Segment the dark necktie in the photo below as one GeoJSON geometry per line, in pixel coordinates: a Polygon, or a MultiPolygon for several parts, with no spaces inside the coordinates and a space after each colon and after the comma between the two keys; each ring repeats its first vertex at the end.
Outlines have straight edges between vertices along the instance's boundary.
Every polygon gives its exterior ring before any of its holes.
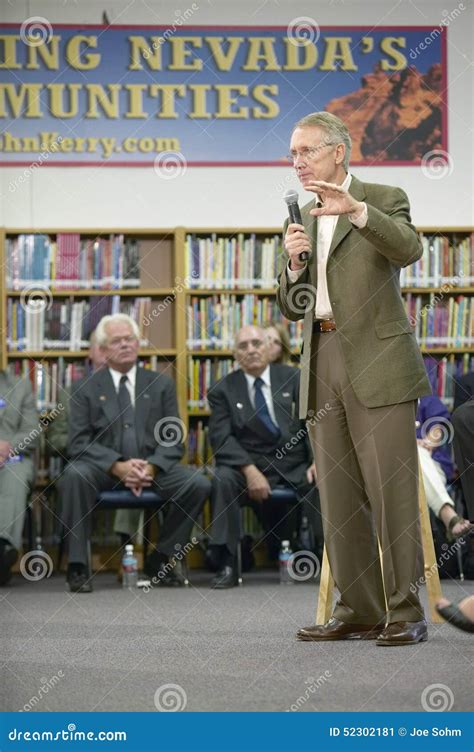
{"type": "Polygon", "coordinates": [[[127,386],[128,377],[125,374],[120,377],[120,383],[118,395],[122,433],[121,450],[124,459],[137,458],[139,454],[135,426],[135,411],[132,405],[130,395],[127,386]]]}
{"type": "Polygon", "coordinates": [[[276,438],[280,435],[280,428],[273,422],[262,390],[263,380],[261,377],[257,377],[254,382],[255,392],[255,409],[258,417],[272,435],[276,438]]]}

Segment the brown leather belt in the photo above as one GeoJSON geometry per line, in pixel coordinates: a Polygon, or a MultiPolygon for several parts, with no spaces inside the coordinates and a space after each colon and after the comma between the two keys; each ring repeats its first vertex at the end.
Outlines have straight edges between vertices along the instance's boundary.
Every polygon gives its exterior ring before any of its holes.
{"type": "Polygon", "coordinates": [[[327,320],[315,320],[313,327],[313,330],[317,332],[324,333],[334,331],[336,330],[336,322],[332,319],[327,320]]]}

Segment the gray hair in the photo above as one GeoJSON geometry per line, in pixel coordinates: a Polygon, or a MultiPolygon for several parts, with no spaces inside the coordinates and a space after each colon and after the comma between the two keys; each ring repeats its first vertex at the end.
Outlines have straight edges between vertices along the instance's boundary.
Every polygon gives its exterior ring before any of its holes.
{"type": "Polygon", "coordinates": [[[298,121],[295,125],[293,129],[307,127],[319,127],[323,129],[327,135],[325,141],[326,145],[342,143],[345,145],[345,156],[342,164],[347,173],[349,164],[352,146],[352,141],[348,129],[342,120],[336,116],[328,112],[323,111],[309,114],[298,121]]]}
{"type": "Polygon", "coordinates": [[[140,341],[140,332],[137,324],[129,315],[121,313],[116,313],[116,314],[104,316],[99,322],[95,330],[95,338],[98,345],[102,347],[106,346],[108,339],[107,328],[109,324],[118,323],[124,323],[128,324],[137,340],[140,341]]]}

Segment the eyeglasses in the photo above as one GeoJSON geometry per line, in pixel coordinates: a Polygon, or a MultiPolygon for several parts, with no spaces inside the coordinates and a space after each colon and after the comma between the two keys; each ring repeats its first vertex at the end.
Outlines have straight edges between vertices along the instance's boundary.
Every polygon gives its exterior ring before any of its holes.
{"type": "Polygon", "coordinates": [[[236,349],[240,351],[244,351],[248,349],[250,345],[254,348],[257,349],[261,348],[264,344],[265,343],[261,340],[257,339],[252,340],[240,342],[237,344],[236,349]]]}
{"type": "Polygon", "coordinates": [[[111,347],[116,347],[121,346],[122,342],[126,344],[131,344],[137,341],[135,335],[127,335],[129,336],[118,337],[112,338],[107,344],[111,347]]]}
{"type": "Polygon", "coordinates": [[[287,159],[292,165],[296,162],[299,157],[305,161],[310,161],[316,159],[319,155],[323,148],[328,147],[334,146],[336,142],[323,142],[313,147],[305,147],[300,150],[293,150],[287,155],[287,159]]]}

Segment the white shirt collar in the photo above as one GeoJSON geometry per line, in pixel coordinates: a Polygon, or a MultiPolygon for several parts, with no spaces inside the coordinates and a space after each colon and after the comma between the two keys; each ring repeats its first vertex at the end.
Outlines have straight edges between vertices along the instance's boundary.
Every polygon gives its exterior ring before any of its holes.
{"type": "MultiPolygon", "coordinates": [[[[347,191],[348,190],[352,180],[352,175],[349,173],[347,173],[346,177],[342,184],[341,185],[342,188],[347,191]]],[[[319,203],[320,199],[318,194],[316,194],[315,201],[315,203],[319,203]]],[[[326,215],[324,216],[328,216],[330,215],[326,215]]]]}
{"type": "MultiPolygon", "coordinates": [[[[265,385],[271,388],[270,371],[270,365],[267,366],[264,371],[260,376],[263,381],[265,385]]],[[[245,373],[245,375],[249,389],[253,388],[256,377],[250,374],[245,373]]]]}
{"type": "Polygon", "coordinates": [[[135,363],[130,370],[125,374],[114,369],[109,366],[109,371],[111,376],[113,380],[116,391],[118,391],[120,384],[120,380],[123,375],[127,376],[130,387],[135,392],[136,374],[137,366],[135,363]]]}

